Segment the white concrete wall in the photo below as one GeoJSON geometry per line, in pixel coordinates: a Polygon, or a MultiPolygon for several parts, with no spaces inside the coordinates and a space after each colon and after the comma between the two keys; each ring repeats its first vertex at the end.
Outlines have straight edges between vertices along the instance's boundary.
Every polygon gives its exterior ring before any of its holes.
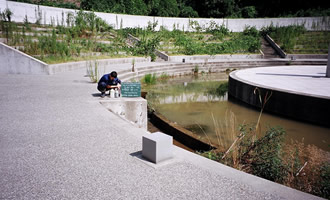
{"type": "Polygon", "coordinates": [[[148,121],[147,116],[147,100],[144,99],[140,97],[136,98],[110,98],[107,96],[101,100],[100,103],[107,108],[107,109],[116,114],[122,118],[131,122],[140,128],[147,130],[147,125],[148,121]]]}
{"type": "MultiPolygon", "coordinates": [[[[188,23],[193,20],[198,22],[200,26],[208,27],[211,21],[213,21],[220,25],[225,25],[230,30],[234,32],[242,32],[246,26],[254,26],[258,29],[272,24],[276,26],[300,25],[303,24],[307,30],[330,30],[330,17],[313,17],[291,18],[271,18],[249,19],[222,19],[184,18],[156,17],[113,14],[96,12],[97,15],[109,23],[113,25],[115,29],[130,27],[146,27],[149,22],[158,22],[157,31],[161,25],[165,27],[169,30],[172,30],[174,25],[178,29],[191,31],[192,30],[188,23]]],[[[36,22],[36,12],[39,10],[37,5],[14,2],[4,0],[0,0],[0,7],[2,11],[8,7],[13,13],[13,21],[19,22],[23,22],[25,15],[27,15],[29,22],[36,22]]],[[[42,13],[42,17],[41,24],[51,24],[51,20],[55,21],[55,25],[62,23],[62,13],[66,19],[66,17],[68,12],[75,13],[77,10],[66,9],[42,6],[38,6],[42,13]]],[[[66,20],[64,19],[64,25],[66,20]]]]}
{"type": "Polygon", "coordinates": [[[47,64],[32,57],[13,48],[2,43],[0,43],[0,73],[5,74],[49,74],[49,69],[47,64]]]}

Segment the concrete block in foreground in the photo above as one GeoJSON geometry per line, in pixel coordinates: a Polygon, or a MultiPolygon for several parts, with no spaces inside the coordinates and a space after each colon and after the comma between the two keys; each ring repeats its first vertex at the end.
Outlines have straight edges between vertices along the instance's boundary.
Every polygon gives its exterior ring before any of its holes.
{"type": "Polygon", "coordinates": [[[173,137],[160,132],[158,132],[145,136],[143,136],[142,147],[142,156],[151,161],[152,162],[156,163],[156,164],[162,161],[169,159],[173,157],[173,137]]]}

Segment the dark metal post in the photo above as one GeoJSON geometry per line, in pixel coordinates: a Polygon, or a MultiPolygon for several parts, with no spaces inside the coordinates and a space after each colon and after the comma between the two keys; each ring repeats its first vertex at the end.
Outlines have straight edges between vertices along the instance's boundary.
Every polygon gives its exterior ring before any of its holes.
{"type": "Polygon", "coordinates": [[[328,53],[328,59],[326,73],[326,77],[330,78],[330,46],[329,44],[328,53]]]}

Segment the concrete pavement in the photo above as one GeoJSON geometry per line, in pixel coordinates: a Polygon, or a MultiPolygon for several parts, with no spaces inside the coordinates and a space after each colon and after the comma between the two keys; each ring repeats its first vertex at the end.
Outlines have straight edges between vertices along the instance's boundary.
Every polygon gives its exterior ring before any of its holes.
{"type": "MultiPolygon", "coordinates": [[[[49,76],[45,75],[0,75],[0,199],[300,199],[319,199],[314,196],[238,171],[184,150],[176,147],[174,151],[175,159],[156,165],[147,162],[140,158],[142,135],[148,134],[110,112],[99,103],[100,99],[97,95],[96,84],[91,84],[86,76],[86,70],[78,70],[49,76]]],[[[120,67],[113,66],[117,71],[120,67]]]]}

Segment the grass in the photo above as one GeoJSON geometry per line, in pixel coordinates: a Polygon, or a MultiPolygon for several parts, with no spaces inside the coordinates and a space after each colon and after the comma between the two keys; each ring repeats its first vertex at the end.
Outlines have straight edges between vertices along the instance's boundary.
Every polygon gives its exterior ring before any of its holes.
{"type": "Polygon", "coordinates": [[[303,26],[298,26],[276,27],[271,26],[263,29],[263,34],[269,34],[274,40],[286,53],[295,54],[328,54],[328,46],[330,42],[330,31],[318,32],[307,32],[303,26]]]}
{"type": "Polygon", "coordinates": [[[265,95],[263,98],[260,93],[256,93],[261,101],[263,99],[260,115],[256,124],[244,124],[237,126],[234,114],[230,112],[226,114],[226,118],[224,122],[217,121],[212,113],[212,119],[215,127],[219,148],[211,151],[200,153],[204,156],[235,168],[287,186],[325,198],[330,198],[330,161],[327,153],[313,145],[309,145],[305,146],[303,142],[294,141],[290,144],[283,143],[285,132],[281,127],[270,127],[262,134],[258,137],[260,119],[264,106],[271,95],[265,95]],[[223,135],[227,135],[227,138],[223,138],[223,135]]]}
{"type": "Polygon", "coordinates": [[[169,31],[163,28],[159,32],[155,32],[139,29],[126,29],[126,32],[131,34],[137,37],[155,37],[159,36],[160,42],[159,50],[163,51],[170,55],[178,55],[182,54],[187,55],[197,55],[204,54],[209,55],[222,54],[249,53],[253,53],[258,52],[261,46],[258,31],[253,27],[247,27],[245,32],[241,33],[232,33],[227,29],[223,26],[213,25],[212,26],[205,28],[195,32],[184,32],[179,30],[169,31]]]}
{"type": "Polygon", "coordinates": [[[147,74],[143,77],[142,82],[148,85],[152,85],[156,84],[157,81],[156,74],[147,74]]]}

